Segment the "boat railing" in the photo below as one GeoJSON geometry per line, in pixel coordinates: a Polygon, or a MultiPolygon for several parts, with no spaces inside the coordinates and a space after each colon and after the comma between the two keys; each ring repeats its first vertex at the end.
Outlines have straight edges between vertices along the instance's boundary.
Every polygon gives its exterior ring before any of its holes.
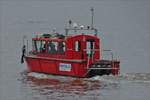
{"type": "MultiPolygon", "coordinates": [[[[89,31],[85,33],[91,33],[93,32],[95,36],[97,36],[98,32],[99,31],[95,28],[92,28],[88,27],[86,28],[65,28],[65,36],[68,36],[70,34],[70,30],[73,34],[78,33],[84,33],[86,32],[84,31],[89,31]],[[83,32],[81,32],[81,31],[82,31],[83,32]],[[91,32],[91,31],[92,31],[92,32],[91,32]]],[[[72,35],[72,34],[71,33],[71,35],[72,35]]]]}

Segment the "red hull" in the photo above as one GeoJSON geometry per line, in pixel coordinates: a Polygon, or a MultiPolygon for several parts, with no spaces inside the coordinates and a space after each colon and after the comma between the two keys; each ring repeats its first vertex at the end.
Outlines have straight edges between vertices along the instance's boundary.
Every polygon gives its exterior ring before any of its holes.
{"type": "Polygon", "coordinates": [[[93,64],[89,65],[92,66],[89,68],[87,68],[87,64],[86,61],[82,60],[77,60],[61,59],[57,59],[45,57],[28,56],[26,56],[26,61],[28,65],[30,71],[32,72],[36,72],[49,74],[62,75],[68,76],[81,77],[88,77],[98,75],[108,74],[117,75],[119,74],[120,68],[119,69],[120,62],[118,61],[112,61],[104,60],[95,63],[94,65],[109,66],[110,63],[111,67],[104,67],[104,69],[102,68],[96,67],[96,70],[93,70],[89,71],[90,68],[93,69],[94,69],[93,64]]]}
{"type": "Polygon", "coordinates": [[[45,73],[49,74],[64,75],[70,76],[81,77],[87,77],[86,72],[87,72],[86,68],[86,64],[85,64],[81,61],[76,62],[67,60],[65,62],[65,60],[60,62],[59,60],[51,60],[47,59],[39,58],[26,57],[26,61],[28,65],[30,71],[35,72],[45,73]]]}

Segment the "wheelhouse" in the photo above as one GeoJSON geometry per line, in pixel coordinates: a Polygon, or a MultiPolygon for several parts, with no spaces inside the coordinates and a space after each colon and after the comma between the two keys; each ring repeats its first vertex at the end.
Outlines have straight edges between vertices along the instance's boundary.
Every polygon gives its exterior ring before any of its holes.
{"type": "Polygon", "coordinates": [[[98,60],[100,57],[100,48],[99,43],[100,39],[93,35],[89,35],[81,34],[80,35],[66,36],[68,37],[59,38],[58,36],[54,37],[42,37],[44,36],[33,38],[32,41],[32,54],[35,54],[39,56],[53,56],[55,58],[59,58],[61,56],[65,56],[63,57],[67,59],[67,58],[79,60],[84,60],[88,58],[88,57],[90,58],[92,62],[98,60]]]}

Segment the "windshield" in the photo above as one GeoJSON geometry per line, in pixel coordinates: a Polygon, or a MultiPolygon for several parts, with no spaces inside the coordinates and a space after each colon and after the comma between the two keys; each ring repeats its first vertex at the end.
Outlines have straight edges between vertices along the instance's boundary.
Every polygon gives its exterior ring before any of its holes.
{"type": "Polygon", "coordinates": [[[39,53],[47,52],[46,51],[46,43],[47,42],[43,41],[39,40],[41,41],[33,41],[33,50],[34,50],[39,53]]]}

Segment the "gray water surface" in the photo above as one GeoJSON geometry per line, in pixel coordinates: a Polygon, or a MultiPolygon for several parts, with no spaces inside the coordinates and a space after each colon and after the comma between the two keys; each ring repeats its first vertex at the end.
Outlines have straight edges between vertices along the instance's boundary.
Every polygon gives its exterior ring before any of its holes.
{"type": "Polygon", "coordinates": [[[16,0],[1,0],[0,3],[0,100],[121,100],[149,100],[150,96],[150,86],[149,79],[150,75],[146,73],[150,73],[150,25],[150,0],[82,0],[16,0]],[[90,8],[95,7],[95,19],[94,21],[95,25],[99,30],[99,35],[101,38],[102,45],[102,49],[112,49],[115,57],[120,59],[121,63],[121,76],[117,77],[107,76],[101,77],[97,76],[93,78],[89,79],[84,79],[80,80],[73,78],[67,77],[51,76],[41,81],[41,75],[37,73],[35,74],[26,72],[27,68],[26,64],[20,65],[20,59],[22,43],[22,38],[25,34],[29,40],[34,36],[33,32],[51,32],[55,27],[58,33],[64,33],[64,29],[68,20],[71,19],[75,22],[81,25],[91,25],[90,8]],[[125,73],[131,73],[129,74],[124,74],[125,73]]]}

